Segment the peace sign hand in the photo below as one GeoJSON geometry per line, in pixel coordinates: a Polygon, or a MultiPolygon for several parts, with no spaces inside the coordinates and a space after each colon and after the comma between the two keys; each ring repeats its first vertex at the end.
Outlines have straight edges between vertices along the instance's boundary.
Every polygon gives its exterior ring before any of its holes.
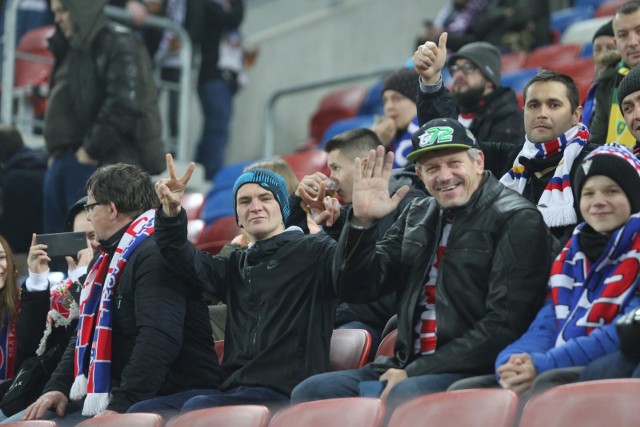
{"type": "Polygon", "coordinates": [[[181,209],[181,199],[184,194],[187,185],[192,175],[195,168],[195,164],[190,162],[186,171],[182,177],[178,179],[177,177],[173,159],[171,154],[166,154],[166,160],[167,168],[169,172],[169,178],[159,180],[155,185],[155,191],[163,207],[163,212],[166,216],[171,217],[177,216],[181,209]]]}

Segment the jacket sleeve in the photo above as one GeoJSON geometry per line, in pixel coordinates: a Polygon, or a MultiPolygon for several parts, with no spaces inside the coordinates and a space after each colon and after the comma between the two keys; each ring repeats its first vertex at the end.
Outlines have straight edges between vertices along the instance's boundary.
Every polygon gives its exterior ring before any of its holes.
{"type": "Polygon", "coordinates": [[[244,0],[233,0],[229,1],[229,8],[223,8],[218,2],[209,0],[204,0],[204,14],[209,25],[214,24],[223,25],[225,29],[231,29],[239,27],[244,17],[244,0]]]}
{"type": "Polygon", "coordinates": [[[43,390],[43,394],[50,391],[57,391],[61,392],[68,397],[74,380],[74,361],[76,338],[77,336],[74,332],[70,337],[66,348],[61,359],[43,390]]]}
{"type": "Polygon", "coordinates": [[[527,208],[515,213],[502,224],[502,232],[495,241],[495,250],[489,278],[487,297],[485,303],[485,315],[460,336],[453,339],[438,347],[434,354],[419,357],[406,366],[407,376],[451,372],[489,373],[499,352],[507,345],[517,339],[528,327],[543,302],[552,259],[550,255],[551,238],[539,212],[527,208]],[[525,248],[528,254],[549,254],[546,256],[522,256],[525,248]]]}
{"type": "Polygon", "coordinates": [[[50,294],[49,290],[41,291],[28,291],[23,284],[21,294],[21,303],[17,323],[17,337],[18,341],[17,354],[15,364],[16,368],[19,368],[24,360],[34,355],[44,334],[46,319],[50,306],[50,294]]]}
{"type": "Polygon", "coordinates": [[[182,346],[187,299],[191,289],[185,281],[178,278],[169,271],[154,245],[152,248],[144,248],[144,252],[138,256],[134,265],[135,271],[133,275],[134,287],[135,326],[137,330],[134,346],[131,355],[122,372],[119,384],[115,384],[111,389],[111,398],[107,409],[123,413],[133,404],[156,396],[168,376],[172,365],[178,357],[182,346]]]}
{"type": "Polygon", "coordinates": [[[572,339],[558,347],[554,347],[545,352],[531,352],[532,360],[536,368],[538,374],[551,369],[576,366],[584,366],[598,358],[614,352],[619,349],[619,340],[616,331],[616,321],[622,316],[640,305],[640,296],[634,296],[626,306],[623,313],[620,314],[610,323],[594,330],[588,335],[572,339]]]}
{"type": "Polygon", "coordinates": [[[212,256],[196,249],[194,245],[187,240],[187,219],[186,212],[183,208],[178,216],[171,218],[164,215],[159,208],[156,212],[155,232],[153,236],[168,267],[187,282],[198,287],[215,296],[222,301],[226,301],[227,266],[229,261],[226,257],[212,256]]]}
{"type": "Polygon", "coordinates": [[[130,132],[143,112],[143,98],[147,97],[142,93],[145,87],[144,79],[152,76],[144,76],[139,55],[147,54],[143,47],[133,36],[129,37],[119,35],[109,48],[110,54],[106,59],[105,64],[106,69],[102,72],[101,84],[103,85],[104,97],[95,119],[92,123],[83,141],[83,146],[89,155],[94,159],[100,161],[106,157],[109,152],[113,151],[115,146],[126,140],[125,136],[130,132]]]}
{"type": "Polygon", "coordinates": [[[593,115],[589,129],[590,133],[589,142],[595,144],[602,145],[606,143],[609,121],[609,116],[611,111],[612,93],[614,78],[609,79],[611,81],[603,81],[598,86],[595,97],[596,106],[593,115]]]}
{"type": "Polygon", "coordinates": [[[433,119],[438,118],[450,118],[458,120],[458,113],[456,105],[449,91],[442,84],[440,89],[432,93],[426,93],[419,89],[416,100],[418,120],[420,126],[433,119]]]}

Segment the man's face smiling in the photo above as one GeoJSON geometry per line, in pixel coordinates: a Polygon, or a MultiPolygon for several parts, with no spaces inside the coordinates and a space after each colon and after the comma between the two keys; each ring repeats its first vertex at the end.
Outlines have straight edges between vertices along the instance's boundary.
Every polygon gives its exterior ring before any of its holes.
{"type": "Polygon", "coordinates": [[[237,207],[237,214],[240,226],[248,233],[252,240],[257,241],[267,239],[276,235],[284,230],[283,219],[280,207],[273,194],[268,190],[255,183],[248,183],[239,188],[236,195],[237,207]]]}

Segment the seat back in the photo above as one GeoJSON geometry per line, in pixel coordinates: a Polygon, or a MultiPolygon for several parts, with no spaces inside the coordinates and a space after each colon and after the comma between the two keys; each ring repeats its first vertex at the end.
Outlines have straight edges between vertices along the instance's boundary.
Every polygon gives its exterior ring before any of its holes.
{"type": "Polygon", "coordinates": [[[364,86],[357,85],[333,90],[323,97],[318,107],[312,116],[310,126],[310,137],[320,140],[328,127],[337,120],[356,116],[358,113],[365,97],[367,90],[364,86]]]}
{"type": "Polygon", "coordinates": [[[327,153],[320,149],[312,149],[310,150],[292,153],[282,156],[282,159],[286,161],[292,168],[298,180],[302,180],[306,175],[310,175],[316,172],[320,171],[330,176],[330,172],[327,166],[327,153]]]}
{"type": "Polygon", "coordinates": [[[209,194],[204,201],[200,214],[200,218],[208,225],[212,223],[219,218],[226,216],[235,216],[233,198],[234,196],[232,187],[224,188],[209,194]]]}
{"type": "Polygon", "coordinates": [[[592,18],[594,15],[594,8],[587,6],[581,7],[572,7],[559,10],[552,12],[550,19],[550,29],[557,31],[561,34],[566,28],[575,22],[583,21],[592,18]]]}
{"type": "Polygon", "coordinates": [[[163,419],[159,414],[151,413],[124,413],[122,414],[108,415],[90,418],[79,423],[76,427],[119,427],[123,426],[132,427],[163,427],[163,419]]]}
{"type": "Polygon", "coordinates": [[[338,426],[361,427],[380,427],[383,421],[384,413],[384,404],[381,400],[374,398],[350,397],[315,401],[298,404],[278,412],[270,422],[269,427],[323,427],[338,426]]]}
{"type": "Polygon", "coordinates": [[[49,51],[47,39],[53,34],[55,28],[53,25],[49,25],[31,30],[24,34],[19,41],[16,47],[15,82],[16,87],[35,86],[48,82],[52,70],[53,62],[53,54],[49,51]],[[18,58],[22,52],[39,57],[39,61],[18,58]]]}
{"type": "Polygon", "coordinates": [[[501,73],[503,74],[518,71],[522,69],[526,60],[527,56],[524,52],[511,52],[507,53],[503,53],[501,56],[501,73]]]}
{"type": "Polygon", "coordinates": [[[394,329],[385,336],[382,340],[376,352],[375,357],[382,356],[387,356],[392,357],[395,353],[395,346],[398,330],[394,329]]]}
{"type": "Polygon", "coordinates": [[[343,132],[359,128],[371,128],[375,119],[373,115],[361,115],[341,120],[335,122],[331,125],[329,127],[323,136],[322,140],[319,146],[322,149],[330,139],[343,132]]]}
{"type": "Polygon", "coordinates": [[[536,67],[554,69],[555,67],[571,63],[579,58],[582,47],[580,44],[574,43],[567,44],[563,44],[549,45],[536,48],[529,54],[525,62],[524,67],[529,68],[536,67]]]}
{"type": "Polygon", "coordinates": [[[625,427],[638,426],[640,422],[640,405],[638,405],[638,396],[640,396],[640,379],[616,379],[610,380],[590,381],[564,385],[555,387],[542,393],[528,402],[524,409],[519,427],[584,427],[608,426],[625,427]]]}
{"type": "Polygon", "coordinates": [[[466,427],[484,426],[501,427],[512,427],[516,416],[518,404],[518,397],[513,391],[502,389],[471,389],[431,394],[414,398],[398,407],[393,413],[387,427],[402,427],[406,426],[419,427],[443,427],[447,426],[466,427]]]}
{"type": "Polygon", "coordinates": [[[3,426],[16,427],[58,427],[59,425],[55,421],[49,420],[33,420],[29,421],[21,421],[9,422],[3,423],[3,426]]]}
{"type": "Polygon", "coordinates": [[[334,371],[360,368],[366,363],[371,347],[371,337],[368,331],[361,329],[335,329],[332,334],[330,348],[330,369],[334,371]]]}
{"type": "Polygon", "coordinates": [[[183,414],[167,423],[167,427],[225,427],[229,426],[236,427],[266,427],[269,420],[270,412],[267,407],[259,405],[235,405],[197,410],[183,414]]]}
{"type": "Polygon", "coordinates": [[[598,6],[595,12],[595,17],[612,17],[615,13],[619,7],[628,2],[628,0],[609,0],[604,2],[598,6]]]}
{"type": "Polygon", "coordinates": [[[224,245],[228,243],[241,233],[241,228],[237,225],[235,215],[227,215],[217,219],[212,223],[204,228],[201,234],[197,239],[196,247],[200,250],[216,255],[224,245]]]}

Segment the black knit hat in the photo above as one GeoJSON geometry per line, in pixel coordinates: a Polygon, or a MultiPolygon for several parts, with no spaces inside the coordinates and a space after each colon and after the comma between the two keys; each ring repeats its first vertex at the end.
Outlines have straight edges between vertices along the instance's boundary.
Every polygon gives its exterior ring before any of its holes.
{"type": "Polygon", "coordinates": [[[614,37],[614,31],[612,25],[612,20],[610,20],[599,28],[594,34],[592,40],[592,45],[594,41],[595,43],[595,39],[601,36],[605,36],[614,37]]]}
{"type": "Polygon", "coordinates": [[[468,60],[475,64],[481,71],[484,76],[493,83],[495,87],[499,87],[501,78],[501,54],[497,47],[487,42],[474,42],[465,45],[449,57],[448,66],[451,67],[457,59],[463,58],[468,60]]]}
{"type": "Polygon", "coordinates": [[[622,102],[626,96],[632,93],[640,90],[640,67],[634,67],[620,82],[618,89],[618,105],[621,110],[622,102]]]}
{"type": "Polygon", "coordinates": [[[589,177],[598,175],[602,175],[608,177],[617,183],[625,193],[630,204],[632,213],[640,212],[640,172],[640,161],[629,151],[627,147],[617,143],[611,143],[600,147],[588,154],[575,172],[573,189],[575,198],[579,203],[582,188],[589,177]]]}
{"type": "Polygon", "coordinates": [[[413,151],[407,155],[407,160],[414,161],[426,153],[435,150],[451,148],[459,148],[464,149],[479,148],[478,142],[472,133],[456,120],[448,118],[438,118],[428,122],[415,132],[412,137],[413,151]]]}
{"type": "Polygon", "coordinates": [[[388,75],[384,80],[381,93],[387,90],[393,90],[398,92],[410,99],[411,99],[415,104],[419,89],[419,76],[413,68],[401,68],[388,75]]]}
{"type": "Polygon", "coordinates": [[[256,168],[242,174],[236,181],[233,188],[233,199],[234,209],[237,219],[237,193],[240,187],[249,183],[255,183],[270,191],[274,196],[280,207],[283,221],[285,223],[290,213],[290,209],[288,201],[288,195],[286,187],[286,181],[278,174],[269,170],[260,168],[256,168]]]}

